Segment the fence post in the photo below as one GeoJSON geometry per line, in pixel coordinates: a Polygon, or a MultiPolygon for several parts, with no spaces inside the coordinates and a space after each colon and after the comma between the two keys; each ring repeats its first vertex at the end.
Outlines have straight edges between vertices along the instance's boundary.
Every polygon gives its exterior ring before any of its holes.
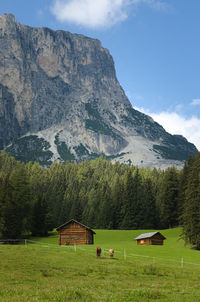
{"type": "Polygon", "coordinates": [[[126,250],[124,248],[124,260],[126,260],[126,250]]]}
{"type": "Polygon", "coordinates": [[[25,239],[25,246],[27,249],[27,239],[25,239]]]}
{"type": "Polygon", "coordinates": [[[183,256],[181,259],[181,268],[183,268],[183,256]]]}

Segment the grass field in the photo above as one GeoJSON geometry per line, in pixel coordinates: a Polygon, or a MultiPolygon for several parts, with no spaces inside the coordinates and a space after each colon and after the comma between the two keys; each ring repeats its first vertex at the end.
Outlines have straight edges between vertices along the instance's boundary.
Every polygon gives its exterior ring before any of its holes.
{"type": "Polygon", "coordinates": [[[126,231],[96,230],[95,245],[74,247],[68,246],[60,248],[57,244],[57,234],[53,233],[47,238],[34,238],[35,242],[27,241],[27,245],[23,244],[15,246],[0,245],[0,302],[35,301],[53,301],[57,302],[72,301],[99,301],[144,302],[152,301],[195,302],[200,302],[200,252],[184,246],[184,242],[179,239],[181,229],[173,229],[160,232],[167,238],[164,246],[137,246],[133,238],[142,233],[150,231],[126,231]],[[104,254],[100,259],[96,258],[95,249],[98,244],[104,250],[104,254]],[[112,247],[115,251],[114,259],[109,258],[107,250],[112,247]]]}

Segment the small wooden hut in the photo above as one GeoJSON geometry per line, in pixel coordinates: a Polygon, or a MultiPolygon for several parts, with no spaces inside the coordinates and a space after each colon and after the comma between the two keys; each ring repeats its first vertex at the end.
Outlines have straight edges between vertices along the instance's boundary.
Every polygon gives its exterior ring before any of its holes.
{"type": "Polygon", "coordinates": [[[164,240],[167,239],[159,232],[151,232],[153,233],[148,233],[142,234],[135,238],[134,240],[137,240],[137,244],[140,245],[162,245],[164,244],[164,240]]]}
{"type": "Polygon", "coordinates": [[[93,244],[94,240],[93,235],[96,234],[93,230],[77,221],[73,219],[71,219],[71,220],[58,227],[56,230],[58,231],[58,244],[61,245],[74,245],[89,244],[93,244]]]}

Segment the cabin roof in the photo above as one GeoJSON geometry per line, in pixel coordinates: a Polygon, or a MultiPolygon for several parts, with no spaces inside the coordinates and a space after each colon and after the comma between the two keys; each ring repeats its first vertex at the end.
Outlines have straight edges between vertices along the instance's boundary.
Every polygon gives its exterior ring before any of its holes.
{"type": "Polygon", "coordinates": [[[74,222],[89,230],[94,234],[96,234],[92,229],[77,221],[73,219],[72,219],[67,222],[56,228],[57,232],[58,231],[68,225],[69,223],[74,222]]]}
{"type": "Polygon", "coordinates": [[[156,231],[156,232],[145,233],[138,236],[139,237],[134,238],[134,240],[138,240],[143,239],[151,238],[157,234],[159,234],[162,239],[165,240],[166,239],[160,232],[156,231]]]}

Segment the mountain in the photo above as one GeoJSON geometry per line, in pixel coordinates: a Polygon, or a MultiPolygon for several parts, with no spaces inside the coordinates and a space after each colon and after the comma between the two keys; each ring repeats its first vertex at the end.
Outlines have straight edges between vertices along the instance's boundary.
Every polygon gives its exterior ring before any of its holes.
{"type": "Polygon", "coordinates": [[[196,147],[181,136],[171,135],[150,117],[134,109],[125,94],[116,77],[113,59],[107,49],[103,48],[99,40],[93,39],[80,35],[60,30],[54,31],[48,28],[33,28],[16,22],[14,16],[10,14],[0,15],[0,150],[4,149],[10,154],[21,160],[39,161],[41,164],[48,165],[55,160],[78,160],[91,159],[103,154],[108,158],[122,162],[136,164],[141,167],[159,167],[164,168],[171,165],[182,165],[183,161],[196,152],[196,147]]]}

